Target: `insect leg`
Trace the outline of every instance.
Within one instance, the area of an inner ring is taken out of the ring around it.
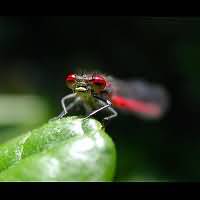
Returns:
[[[109,100],[110,106],[109,108],[108,106],[108,110],[112,113],[110,116],[104,118],[104,120],[110,120],[110,119],[115,117],[119,114],[111,107],[112,104]],[[96,96],[94,97],[98,99],[104,104],[105,106],[105,104],[108,100],[105,102],[106,101],[102,98],[98,96]]]
[[[61,99],[61,103],[63,110],[58,116],[53,118],[53,119],[50,120],[54,120],[59,119],[61,118],[68,113],[68,109],[69,111],[73,106],[74,108],[74,106],[80,99],[79,97],[75,98],[76,95],[74,94],[70,94],[65,96]],[[72,99],[70,98],[74,98],[76,99],[67,106],[65,105],[65,101],[68,99]]]
[[[96,96],[94,96],[97,100],[98,98],[99,103],[103,106],[102,107],[96,110],[91,113],[85,118],[84,119],[88,118],[100,111],[106,108],[108,108],[110,112],[114,113],[113,114],[105,118],[104,119],[104,120],[108,120],[112,118],[117,116],[117,113],[113,108],[109,107],[113,104],[108,100],[106,100],[100,97]]]
[[[67,107],[65,105],[65,101],[71,98],[73,98],[77,95],[74,93],[67,95],[62,98],[61,100],[61,104],[64,111],[64,115],[67,114]],[[71,109],[70,103],[68,106],[70,106]],[[72,101],[72,103],[73,103],[73,102]],[[72,105],[72,107],[73,107],[73,106]]]
[[[108,107],[108,109],[112,114],[109,116],[104,118],[104,120],[109,120],[117,116],[118,114],[112,107]]]
[[[55,118],[59,118],[57,119],[61,118],[66,115],[71,108],[74,107],[77,102],[81,100],[80,99],[78,96],[76,99],[75,97],[75,100],[69,104],[70,105],[65,106],[65,110],[64,110]]]

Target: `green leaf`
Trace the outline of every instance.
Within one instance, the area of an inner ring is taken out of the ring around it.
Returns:
[[[101,123],[93,119],[88,119],[84,120],[75,116],[53,121],[51,121],[39,128],[29,132],[26,134],[11,140],[4,144],[0,145],[0,181],[112,181],[115,172],[116,156],[115,147],[110,137],[105,133]]]

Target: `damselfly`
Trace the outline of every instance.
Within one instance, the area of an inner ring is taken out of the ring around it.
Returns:
[[[72,90],[72,94],[66,95],[61,99],[61,103],[63,110],[57,118],[61,118],[67,114],[69,110],[79,103],[83,105],[88,114],[85,118],[91,117],[98,112],[106,109],[111,114],[103,119],[108,120],[113,118],[118,115],[114,108],[132,113],[140,117],[144,118],[157,119],[163,116],[166,111],[168,107],[168,95],[165,89],[159,85],[151,83],[146,81],[138,80],[121,80],[104,74],[96,73],[88,73],[86,74],[70,74],[66,76],[66,83],[68,87]],[[74,99],[70,104],[66,104],[66,100]]]

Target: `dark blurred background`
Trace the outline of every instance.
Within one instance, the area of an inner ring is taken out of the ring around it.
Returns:
[[[60,99],[70,91],[65,84],[64,78],[67,73],[74,70],[78,67],[83,69],[98,70],[125,80],[130,78],[137,79],[144,79],[164,85],[170,93],[171,99],[170,111],[161,120],[153,121],[142,120],[132,115],[122,113],[108,125],[107,131],[116,144],[117,158],[116,181],[171,181],[200,180],[200,137],[198,121],[200,94],[200,18],[152,17],[85,17],[81,16],[53,17],[46,16],[40,17],[0,17],[0,144],[15,136],[22,134],[31,129],[38,127],[61,112]]]

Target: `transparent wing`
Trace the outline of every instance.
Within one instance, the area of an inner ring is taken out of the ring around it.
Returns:
[[[138,80],[131,80],[126,82],[121,80],[113,79],[113,77],[111,81],[112,83],[112,102],[114,106],[122,110],[128,111],[133,113],[141,117],[146,118],[158,118],[162,117],[164,113],[168,110],[169,104],[169,96],[167,92],[163,87],[158,84],[154,84],[146,81]]]

